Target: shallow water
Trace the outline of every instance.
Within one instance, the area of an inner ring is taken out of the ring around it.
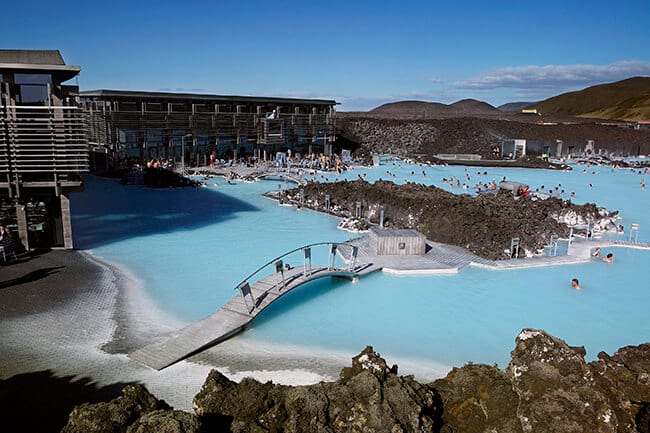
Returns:
[[[450,366],[472,361],[506,366],[516,334],[524,327],[542,328],[574,345],[585,345],[592,360],[600,349],[611,353],[620,346],[650,341],[650,322],[645,316],[650,295],[643,268],[650,260],[650,251],[615,248],[616,264],[609,265],[603,262],[509,271],[496,271],[470,267],[455,275],[410,277],[376,273],[353,284],[345,280],[319,280],[292,291],[261,314],[250,329],[235,339],[303,347],[314,353],[333,352],[354,355],[369,343],[393,362]],[[281,181],[228,185],[221,179],[211,179],[206,189],[151,191],[136,187],[123,187],[112,181],[88,177],[85,192],[71,196],[76,248],[91,249],[96,256],[125,266],[141,280],[143,286],[160,308],[189,323],[213,312],[237,293],[233,289],[242,279],[263,264],[285,252],[313,242],[344,241],[354,235],[336,229],[337,219],[309,211],[297,212],[260,196],[263,192],[285,186]],[[509,179],[528,183],[532,189],[562,184],[567,199],[570,191],[576,191],[575,203],[592,202],[623,213],[621,223],[628,227],[630,222],[640,223],[639,241],[650,242],[649,192],[638,187],[642,176],[626,171],[591,166],[585,174],[580,166],[572,172],[467,167],[473,182]],[[465,167],[422,167],[397,163],[347,172],[340,178],[388,179],[387,170],[397,176],[389,178],[399,183],[405,180],[436,185],[457,193],[465,191],[443,185],[442,178],[466,177]],[[578,292],[571,289],[569,281],[577,276],[585,290]]]

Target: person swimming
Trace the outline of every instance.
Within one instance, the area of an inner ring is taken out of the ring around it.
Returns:
[[[606,257],[602,259],[605,262],[610,263],[614,263],[614,257],[612,253],[608,253]]]
[[[593,257],[597,257],[598,259],[600,256],[601,250],[600,246],[599,248],[598,246],[592,254]]]
[[[579,283],[579,280],[575,278],[574,277],[571,281],[571,285],[573,289],[578,290],[582,290],[582,288]]]

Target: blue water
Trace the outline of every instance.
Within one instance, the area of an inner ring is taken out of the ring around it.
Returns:
[[[452,366],[470,361],[506,365],[517,334],[524,327],[542,328],[574,345],[584,345],[592,359],[601,349],[611,353],[620,346],[650,341],[650,320],[646,319],[650,290],[644,270],[650,260],[650,251],[615,248],[616,262],[612,265],[597,261],[586,264],[511,271],[496,271],[470,267],[453,276],[395,276],[376,272],[353,284],[344,280],[317,280],[290,293],[263,312],[248,331],[235,338],[351,354],[357,353],[369,343],[391,360],[408,359]],[[299,246],[315,242],[343,241],[353,236],[336,228],[337,219],[309,211],[297,212],[260,196],[263,192],[285,186],[279,181],[229,185],[222,179],[211,179],[207,188],[156,191],[121,186],[113,181],[88,177],[85,192],[71,196],[76,248],[92,250],[96,256],[125,266],[141,280],[146,291],[160,307],[188,323],[212,313],[237,293],[232,289],[250,273],[269,260]],[[473,182],[509,179],[528,183],[532,189],[554,187],[560,182],[566,199],[573,190],[575,203],[595,202],[612,210],[620,210],[626,228],[631,222],[640,223],[639,241],[650,242],[649,191],[639,188],[641,176],[628,170],[589,167],[585,174],[580,166],[571,172],[498,168],[467,168]],[[398,163],[344,173],[340,178],[355,179],[360,175],[371,181],[381,178],[401,183],[407,180],[439,186],[456,193],[470,192],[448,187],[441,179],[456,176],[465,182],[465,167],[422,167]],[[578,292],[570,289],[570,279],[577,276],[585,290]],[[297,255],[288,259],[298,264],[301,260]]]

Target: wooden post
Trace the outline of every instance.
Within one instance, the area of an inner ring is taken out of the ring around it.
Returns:
[[[70,201],[68,193],[62,193],[60,196],[61,213],[62,219],[61,218],[63,231],[64,247],[66,249],[73,249],[72,227],[71,222]]]

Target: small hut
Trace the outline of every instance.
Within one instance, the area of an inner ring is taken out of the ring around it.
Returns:
[[[426,248],[426,237],[421,233],[413,229],[394,229],[370,228],[369,238],[371,250],[375,251],[376,255],[420,255],[425,254]]]

